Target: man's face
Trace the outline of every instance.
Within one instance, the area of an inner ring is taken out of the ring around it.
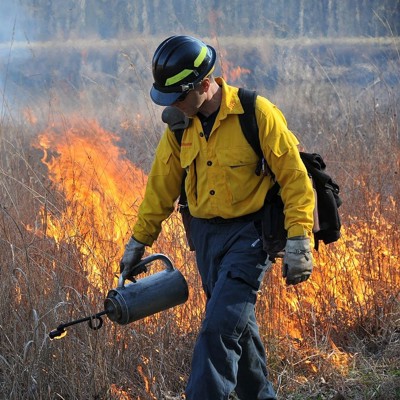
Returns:
[[[197,114],[200,108],[203,104],[206,98],[206,94],[204,88],[203,82],[202,82],[193,89],[189,91],[186,96],[183,100],[174,102],[172,105],[177,108],[181,110],[186,116],[191,117]]]

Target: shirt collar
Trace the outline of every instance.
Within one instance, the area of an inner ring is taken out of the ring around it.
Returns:
[[[238,96],[238,88],[228,85],[223,78],[217,76],[216,81],[222,88],[222,98],[221,102],[220,111],[221,119],[225,118],[229,114],[241,114],[245,112],[241,104],[240,100]]]

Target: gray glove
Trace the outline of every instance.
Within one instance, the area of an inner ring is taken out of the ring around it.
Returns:
[[[147,270],[145,266],[140,267],[136,269],[136,265],[140,262],[145,250],[145,245],[137,241],[132,237],[131,238],[126,246],[125,251],[122,258],[120,262],[120,272],[123,278],[132,280],[132,278],[142,272],[146,272]]]
[[[312,272],[313,266],[313,260],[310,245],[310,239],[306,237],[292,237],[294,238],[287,239],[284,257],[283,256],[282,273],[283,277],[286,278],[286,284],[291,285],[295,285],[308,279]]]

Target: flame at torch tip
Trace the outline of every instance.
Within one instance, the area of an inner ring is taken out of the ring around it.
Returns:
[[[51,331],[49,335],[51,341],[52,340],[58,340],[63,338],[67,335],[67,331],[65,330],[59,331],[58,329],[54,331]]]

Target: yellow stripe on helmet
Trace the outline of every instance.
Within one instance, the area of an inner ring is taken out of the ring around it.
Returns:
[[[192,69],[185,69],[183,70],[177,74],[167,79],[165,83],[165,86],[170,86],[175,84],[179,82],[191,74],[194,70]],[[194,61],[194,67],[198,67],[201,65],[205,58],[207,54],[207,46],[203,46],[201,49],[199,54]]]
[[[195,67],[199,67],[204,60],[207,54],[207,46],[203,46],[199,54],[196,59],[195,58],[194,65]]]
[[[168,86],[173,85],[180,81],[189,75],[194,71],[190,69],[184,69],[184,70],[173,76],[167,79],[165,83],[165,86]]]

